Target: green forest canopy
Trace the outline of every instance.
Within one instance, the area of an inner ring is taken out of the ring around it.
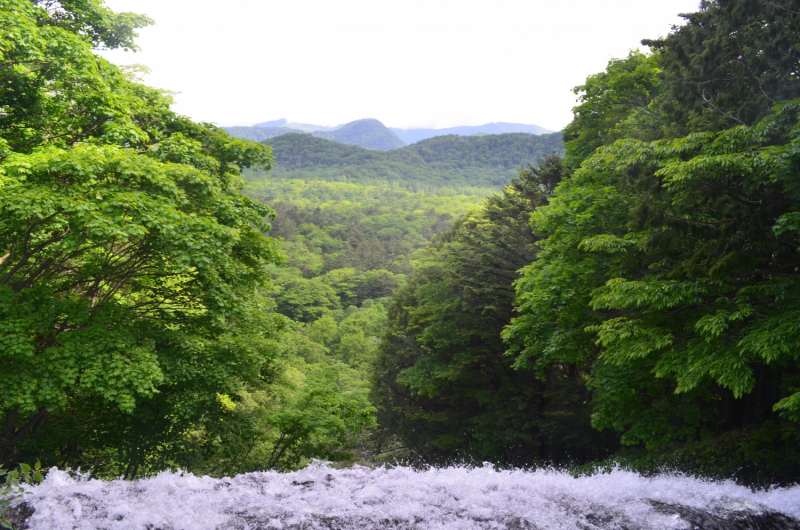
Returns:
[[[637,455],[638,463],[671,463],[693,472],[765,482],[800,479],[800,349],[798,251],[800,247],[800,139],[799,2],[707,1],[666,39],[646,41],[653,53],[632,52],[574,89],[579,97],[573,122],[565,129],[566,158],[533,170],[442,236],[389,306],[386,333],[378,354],[373,398],[379,410],[379,439],[388,448],[398,444],[426,463],[464,459],[505,464],[590,461],[606,454]],[[497,348],[498,333],[506,342],[506,348]]]

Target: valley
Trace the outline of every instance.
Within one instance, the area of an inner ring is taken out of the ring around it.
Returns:
[[[353,381],[361,381],[367,390],[385,328],[391,295],[406,282],[428,253],[427,247],[469,212],[478,209],[486,197],[496,193],[530,164],[537,164],[546,153],[564,153],[560,135],[507,134],[485,137],[441,136],[393,151],[370,150],[293,132],[263,142],[273,147],[274,165],[268,172],[246,171],[247,193],[277,211],[270,235],[282,239],[282,248],[288,259],[285,267],[268,267],[273,283],[272,297],[277,311],[300,324],[296,349],[304,370],[316,364],[337,365]],[[372,451],[374,432],[366,431],[358,441],[353,458],[374,460],[384,458]],[[257,469],[261,463],[241,461],[242,469]]]

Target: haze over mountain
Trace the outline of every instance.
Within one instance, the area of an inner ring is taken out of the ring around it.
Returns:
[[[268,139],[285,134],[292,133],[300,133],[305,132],[300,130],[286,127],[234,126],[222,128],[232,136],[257,142],[261,142]]]
[[[277,127],[284,127],[306,132],[325,131],[330,131],[342,127],[344,124],[333,126],[327,126],[311,124],[306,124],[294,122],[288,122],[287,119],[279,119],[255,124],[254,127],[268,128]]]
[[[244,126],[228,127],[222,128],[233,136],[259,142],[289,133],[303,133],[345,144],[354,145],[369,149],[386,150],[396,149],[407,145],[397,135],[379,121],[374,119],[364,119],[333,127],[326,127],[306,124],[288,123],[283,119],[264,123],[249,127]]]
[[[554,132],[539,126],[531,124],[510,123],[504,122],[497,122],[474,126],[458,126],[454,127],[437,129],[431,128],[415,128],[409,129],[389,128],[401,139],[408,144],[411,144],[429,138],[442,135],[454,134],[464,136],[469,136],[478,133],[494,134],[515,133],[525,133],[537,135],[546,134]]]
[[[339,126],[332,130],[326,131],[315,131],[310,134],[314,136],[346,144],[355,145],[368,149],[389,150],[397,149],[406,145],[397,135],[379,121],[374,119],[362,119]]]
[[[222,127],[233,136],[259,142],[285,134],[300,132],[346,144],[355,145],[371,149],[387,150],[396,149],[431,137],[453,134],[463,136],[482,134],[524,133],[538,135],[554,132],[535,125],[501,122],[472,126],[462,126],[438,129],[428,128],[401,129],[387,127],[377,119],[364,119],[334,126],[326,126],[289,122],[285,118],[260,123],[253,126]]]

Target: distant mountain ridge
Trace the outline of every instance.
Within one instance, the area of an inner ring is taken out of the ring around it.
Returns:
[[[289,122],[285,119],[280,119],[278,120],[269,121],[256,124],[252,127],[270,128],[277,127],[283,127],[292,129],[298,131],[308,132],[323,131],[330,131],[341,127],[345,124],[334,126],[326,126],[293,122]]]
[[[310,133],[314,136],[346,144],[359,146],[367,149],[391,150],[403,147],[407,144],[393,132],[379,121],[375,119],[364,119],[348,123],[328,131],[317,131]]]
[[[304,132],[299,130],[281,126],[275,127],[247,126],[234,126],[232,127],[223,127],[224,130],[234,137],[240,138],[257,142],[261,142],[284,134],[293,133],[299,133]]]
[[[397,135],[379,121],[375,119],[368,119],[358,120],[345,124],[323,129],[308,130],[314,127],[320,127],[315,125],[288,123],[283,119],[263,123],[251,126],[222,127],[232,136],[260,142],[289,133],[302,133],[349,145],[356,145],[367,149],[388,150],[396,149],[407,145]]]
[[[387,150],[397,149],[432,137],[454,134],[459,136],[492,135],[510,133],[523,133],[537,135],[548,134],[553,132],[536,125],[503,122],[491,123],[475,126],[462,126],[438,129],[428,128],[404,129],[386,127],[383,123],[375,119],[364,119],[334,126],[326,126],[289,122],[285,118],[260,123],[253,126],[244,126],[222,127],[233,136],[259,142],[289,133],[306,133],[317,137],[370,149]]]
[[[477,133],[494,134],[517,133],[524,133],[537,135],[548,134],[555,132],[539,126],[531,124],[510,123],[504,122],[497,122],[474,126],[459,126],[439,129],[429,128],[414,128],[410,129],[388,128],[392,131],[407,144],[412,144],[422,140],[437,136],[453,134],[464,136],[470,136]]]
[[[541,156],[554,152],[563,155],[564,149],[561,133],[537,136],[527,133],[514,133],[467,136],[449,135],[427,139],[399,149],[389,150],[366,149],[355,145],[347,145],[302,133],[291,133],[278,136],[264,142],[272,146],[275,165],[267,174],[246,171],[247,179],[292,179],[354,182],[367,185],[395,184],[410,189],[422,185],[455,188],[473,187],[494,188],[504,185],[517,176],[520,169],[535,164]]]

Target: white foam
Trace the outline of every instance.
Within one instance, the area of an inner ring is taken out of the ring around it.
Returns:
[[[296,473],[262,472],[217,479],[178,472],[166,472],[135,482],[86,480],[52,468],[42,484],[34,487],[25,500],[36,509],[28,524],[33,530],[72,529],[153,529],[170,530],[359,528],[490,529],[535,528],[539,529],[618,528],[680,529],[689,527],[682,518],[655,509],[653,502],[695,508],[710,513],[775,511],[800,520],[800,486],[755,492],[730,482],[713,482],[671,475],[648,478],[621,470],[577,479],[560,471],[499,471],[487,466],[472,469],[456,467],[418,471],[403,467],[372,469],[360,466],[338,471],[318,462]]]

